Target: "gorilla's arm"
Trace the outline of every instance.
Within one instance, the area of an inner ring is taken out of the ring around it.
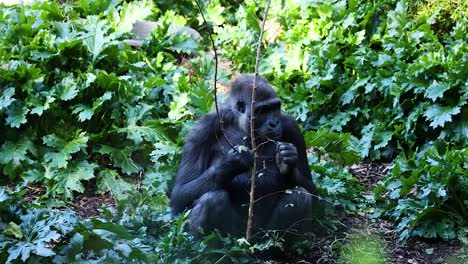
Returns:
[[[283,133],[282,140],[294,144],[297,150],[298,158],[297,162],[296,167],[293,172],[293,184],[304,188],[312,194],[316,194],[316,188],[312,181],[311,172],[308,163],[307,157],[304,137],[299,127],[292,116],[285,114],[281,114],[281,121],[283,125]]]
[[[170,201],[173,212],[177,214],[181,212],[192,205],[193,201],[197,199],[206,192],[221,188],[222,183],[219,174],[223,171],[223,167],[216,164],[211,164],[213,138],[215,140],[218,126],[216,115],[211,113],[201,118],[197,124],[192,130],[185,141],[182,157],[174,186],[171,195]]]
[[[224,154],[220,150],[221,142],[223,139],[220,130],[220,126],[217,117],[215,113],[211,113],[201,118],[201,119],[185,140],[182,158],[171,195],[170,201],[172,210],[176,215],[185,209],[193,206],[193,202],[208,192],[223,189],[228,185],[234,176],[247,169],[251,153],[231,150]],[[225,123],[232,122],[232,113],[225,109],[221,112]]]

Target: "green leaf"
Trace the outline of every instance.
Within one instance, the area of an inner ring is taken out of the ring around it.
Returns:
[[[35,253],[40,256],[47,257],[55,255],[55,253],[52,249],[44,247],[46,246],[44,245],[38,245],[35,250]]]
[[[74,107],[74,110],[71,112],[74,114],[78,114],[78,119],[81,123],[82,122],[86,120],[90,120],[96,110],[106,101],[110,100],[112,97],[112,92],[105,92],[104,95],[95,100],[95,101],[92,106],[92,107],[87,106],[83,104],[80,104]]]
[[[169,49],[174,51],[180,53],[194,54],[197,50],[198,46],[197,42],[190,36],[183,33],[177,33],[172,39],[170,48]]]
[[[75,106],[73,111],[71,112],[74,114],[78,114],[78,120],[81,122],[91,119],[94,113],[94,110],[86,105],[80,104],[76,106]]]
[[[374,142],[375,140],[374,150],[379,150],[377,149],[383,148],[387,146],[389,141],[391,140],[393,136],[393,132],[391,131],[375,131],[373,138]]]
[[[82,181],[89,180],[94,178],[94,171],[98,166],[93,163],[88,163],[88,161],[82,161],[69,164],[66,169],[60,169],[51,171],[51,175],[53,179],[57,181],[56,192],[60,194],[64,194],[66,198],[72,198],[74,191],[81,193],[85,190],[81,182]]]
[[[127,118],[126,125],[129,126],[135,126],[137,122],[142,120],[145,115],[150,114],[149,110],[150,111],[155,107],[147,104],[139,104],[135,106],[127,105],[124,113]]]
[[[443,107],[439,105],[436,104],[429,107],[428,107],[424,113],[426,120],[431,121],[430,126],[434,128],[440,127],[444,127],[445,123],[453,121],[452,120],[452,116],[456,115],[460,113],[460,107],[456,106],[457,107]]]
[[[14,236],[16,238],[21,239],[23,236],[23,232],[22,234],[21,228],[20,226],[13,222],[10,222],[6,227],[3,232],[3,234],[10,236]]]
[[[110,26],[108,24],[106,20],[100,20],[98,16],[89,16],[85,21],[85,28],[86,32],[83,36],[85,45],[91,53],[92,57],[92,63],[96,62],[105,48],[109,46],[114,44],[115,34],[108,34]]]
[[[138,20],[143,20],[150,15],[154,6],[153,1],[142,0],[144,1],[136,1],[128,3],[124,3],[123,7],[120,13],[120,20],[116,29],[116,31],[121,32],[130,32],[132,29],[132,25]]]
[[[360,156],[363,157],[367,157],[369,154],[373,137],[374,137],[374,134],[375,126],[371,123],[365,126],[364,126],[361,133],[362,135],[359,146],[360,152]]]
[[[150,121],[145,123],[146,124],[141,126],[134,124],[130,124],[126,127],[122,128],[115,128],[118,133],[127,133],[127,138],[131,140],[137,144],[139,144],[145,140],[148,142],[170,141],[169,136],[165,133],[166,128],[165,125],[161,125],[160,123]]]
[[[110,192],[114,198],[118,200],[122,200],[126,199],[128,195],[127,192],[133,190],[133,185],[121,179],[117,172],[114,170],[105,169],[98,174],[98,187],[101,191],[106,192]]]
[[[330,5],[320,5],[316,10],[319,15],[322,19],[325,19],[331,17],[334,9],[334,7]]]
[[[6,142],[1,146],[0,151],[0,164],[7,164],[11,162],[16,165],[19,165],[23,161],[27,160],[27,152],[31,153],[35,153],[36,149],[32,141],[28,140],[24,140],[14,143],[10,142]]]
[[[59,97],[64,101],[66,101],[70,100],[74,98],[78,95],[78,86],[73,77],[74,76],[68,76],[64,78],[58,86],[59,93]]]
[[[450,85],[446,83],[440,83],[435,80],[434,80],[432,84],[427,88],[424,95],[425,97],[430,99],[434,102],[435,102],[437,98],[441,98],[443,96],[444,92],[450,89]]]
[[[10,127],[19,128],[23,123],[24,125],[27,121],[26,116],[28,114],[29,110],[29,109],[18,102],[14,102],[11,107],[7,110],[7,115],[6,122]]]
[[[169,118],[176,121],[187,115],[189,113],[186,107],[188,103],[188,95],[187,93],[183,93],[179,95],[175,97],[174,96],[173,103],[172,101],[170,107],[170,111],[168,114]]]
[[[386,54],[378,54],[378,57],[376,61],[372,61],[371,64],[375,67],[380,67],[389,62],[393,59],[392,58],[390,55]]]
[[[238,151],[242,153],[242,152],[250,150],[246,147],[247,146],[242,145],[237,147]]]
[[[322,155],[326,155],[332,159],[344,164],[348,164],[349,165],[357,163],[360,159],[358,153],[354,150],[350,148],[350,134],[329,132],[327,129],[321,129],[316,132],[310,131],[306,132],[305,137],[305,141],[307,146],[312,146],[318,148],[318,150]]]
[[[123,172],[129,175],[133,173],[139,172],[142,168],[137,164],[135,163],[131,156],[134,150],[133,148],[124,148],[121,150],[108,146],[104,145],[103,144],[99,150],[99,153],[104,154],[110,154],[111,158],[114,163],[114,166],[121,168]]]
[[[43,137],[43,143],[48,146],[58,150],[49,152],[44,155],[44,160],[49,166],[57,168],[63,168],[67,166],[68,162],[71,158],[71,154],[74,154],[87,147],[87,142],[89,138],[86,134],[86,132],[76,131],[73,140],[67,141],[59,137],[54,134],[47,135]]]
[[[40,117],[42,115],[44,111],[49,109],[51,104],[55,101],[55,99],[52,94],[52,93],[48,91],[49,92],[43,92],[39,93],[37,97],[30,98],[27,103],[29,107],[32,107],[30,114],[36,114]]]
[[[179,148],[175,145],[169,143],[165,143],[159,142],[154,144],[154,150],[150,153],[151,159],[153,162],[157,163],[161,162],[159,159],[164,156],[167,156],[172,157],[178,152]],[[242,153],[241,148],[245,146],[240,146],[239,149]]]
[[[256,15],[255,9],[256,9],[255,5],[250,5],[245,11],[245,16],[247,24],[253,31],[258,33],[260,32],[260,28],[259,21],[260,21]]]
[[[209,21],[217,25],[223,25],[225,21],[224,10],[225,8],[221,5],[217,4],[217,2],[213,1],[207,1],[208,5],[205,9],[206,11],[206,17],[207,21]]]
[[[15,93],[15,88],[11,87],[10,88],[6,88],[2,93],[0,97],[0,110],[6,108],[11,105],[11,103],[15,101],[17,99],[13,98],[13,97]]]

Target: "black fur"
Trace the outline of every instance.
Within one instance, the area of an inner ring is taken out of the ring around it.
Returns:
[[[231,85],[230,95],[220,109],[220,113],[223,123],[223,131],[227,140],[223,137],[221,126],[215,113],[209,113],[201,119],[185,140],[182,158],[170,199],[173,213],[177,214],[186,209],[191,209],[191,231],[194,236],[200,236],[199,228],[209,231],[215,229],[240,236],[245,230],[249,197],[251,171],[253,164],[253,153],[250,149],[250,129],[251,99],[253,83],[253,75],[246,75],[235,80]],[[265,79],[260,78],[256,91],[255,116],[255,129],[258,148],[256,188],[256,197],[254,225],[256,232],[260,229],[285,229],[293,227],[301,231],[308,230],[303,223],[311,223],[303,220],[312,217],[313,195],[316,191],[312,180],[307,160],[304,138],[295,120],[290,116],[280,111],[280,101],[276,93],[269,85]],[[248,147],[247,152],[244,147],[233,151],[231,145]],[[293,191],[283,192],[288,189]]]

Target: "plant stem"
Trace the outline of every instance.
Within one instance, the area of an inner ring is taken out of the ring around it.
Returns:
[[[263,18],[258,41],[256,59],[254,80],[253,84],[251,105],[250,112],[251,112],[250,121],[250,129],[251,143],[252,149],[254,156],[254,162],[252,170],[251,179],[250,200],[249,204],[248,217],[246,232],[246,238],[248,242],[251,238],[252,232],[252,228],[254,212],[253,212],[255,200],[255,188],[256,170],[257,150],[256,146],[255,129],[254,123],[255,119],[254,112],[254,106],[256,98],[255,94],[257,87],[259,72],[259,65],[261,52],[261,48],[264,30],[270,4],[270,0],[268,0],[265,10]]]

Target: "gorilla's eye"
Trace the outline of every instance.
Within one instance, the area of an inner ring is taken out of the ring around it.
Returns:
[[[245,103],[242,101],[238,101],[237,104],[237,110],[242,113],[246,112],[245,111]]]

